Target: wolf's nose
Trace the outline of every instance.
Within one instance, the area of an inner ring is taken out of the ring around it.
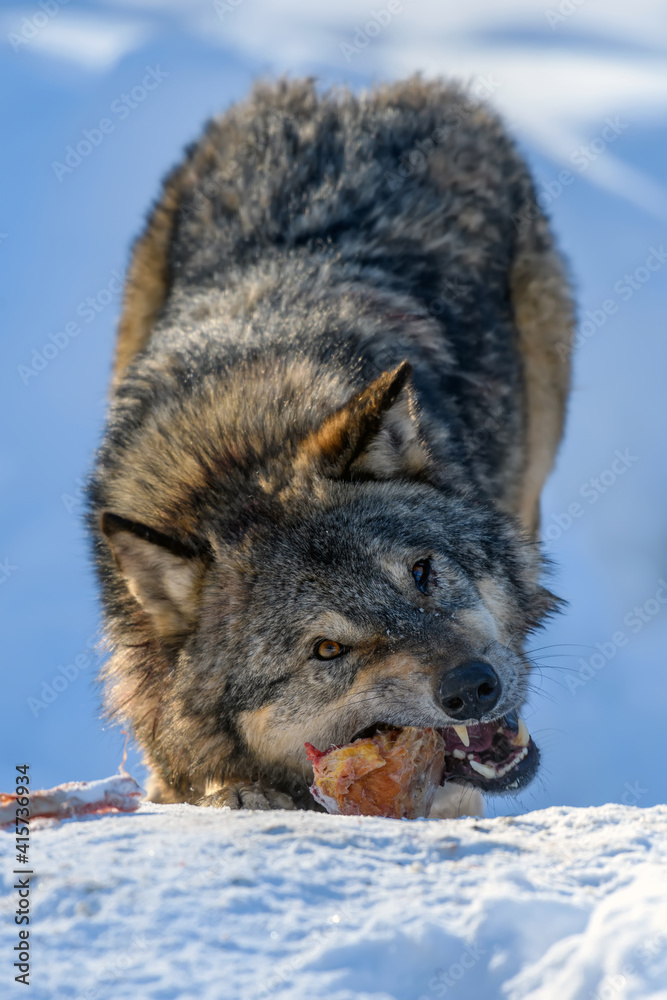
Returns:
[[[485,661],[472,661],[459,665],[445,674],[440,684],[440,699],[448,715],[456,720],[479,719],[494,708],[500,699],[501,691],[501,683],[494,669]]]

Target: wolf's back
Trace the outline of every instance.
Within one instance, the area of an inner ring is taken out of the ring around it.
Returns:
[[[532,198],[532,186],[526,168],[495,114],[456,85],[413,78],[358,97],[347,91],[319,95],[311,80],[258,85],[248,99],[208,124],[203,137],[188,149],[184,162],[171,173],[134,252],[118,346],[117,373],[147,344],[156,317],[164,312],[174,291],[189,286],[225,288],[247,268],[290,252],[332,257],[349,277],[369,279],[411,296],[446,320],[468,312],[471,328],[478,326],[479,287],[487,311],[490,295],[507,300],[507,276],[516,241],[516,221]]]
[[[156,398],[171,394],[176,404],[210,375],[220,390],[236,380],[236,393],[226,393],[230,420],[245,414],[244,437],[258,437],[257,419],[279,436],[289,413],[293,439],[378,375],[407,359],[412,364],[423,430],[438,461],[472,480],[535,531],[539,491],[562,433],[574,313],[563,265],[535,196],[528,169],[495,113],[456,84],[414,78],[357,96],[345,90],[320,94],[309,80],[257,85],[250,97],[211,122],[168,179],[134,252],[128,275],[116,357],[115,386],[123,389],[127,425],[142,421]],[[276,371],[260,415],[243,407],[257,390],[243,371],[248,364],[257,372]],[[267,408],[269,399],[296,400],[294,413],[281,402]]]

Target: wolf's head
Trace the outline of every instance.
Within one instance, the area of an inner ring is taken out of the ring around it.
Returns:
[[[323,747],[347,742],[377,725],[441,727],[450,748],[449,776],[496,792],[527,782],[537,766],[537,752],[516,716],[526,696],[529,664],[523,652],[526,637],[555,606],[555,598],[537,583],[541,561],[534,547],[521,537],[516,524],[473,489],[450,484],[446,469],[436,469],[420,432],[406,365],[385,373],[279,455],[264,462],[233,515],[199,494],[198,527],[190,541],[136,521],[128,510],[105,511],[100,523],[114,561],[109,586],[117,624],[110,629],[118,650],[110,668],[113,707],[132,720],[140,740],[170,779],[201,781],[246,768],[308,780],[310,770],[303,743]],[[156,509],[160,506],[159,483],[153,490]]]

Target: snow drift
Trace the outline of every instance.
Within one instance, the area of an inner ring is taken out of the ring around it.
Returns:
[[[667,806],[644,809],[615,805],[586,809],[553,808],[514,818],[404,821],[307,813],[231,811],[145,804],[137,812],[53,823],[35,821],[32,833],[33,892],[31,997],[130,1000],[267,1000],[435,1000],[444,996],[470,1000],[666,1000],[667,991]],[[8,970],[14,941],[13,835],[0,835],[3,874],[2,975],[12,995],[23,995]]]

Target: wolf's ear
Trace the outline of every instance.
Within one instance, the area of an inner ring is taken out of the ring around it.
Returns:
[[[150,528],[109,512],[103,512],[101,519],[101,529],[109,545],[115,562],[120,571],[131,594],[150,617],[156,630],[161,637],[172,638],[185,634],[196,620],[200,588],[205,566],[203,560],[176,541]]]
[[[415,405],[409,382],[413,370],[407,360],[393,370],[385,372],[333,414],[301,444],[297,457],[297,467],[316,467],[323,474],[333,478],[353,478],[355,474],[380,479],[389,479],[399,475],[417,476],[428,468],[430,464],[428,452],[420,437]]]

